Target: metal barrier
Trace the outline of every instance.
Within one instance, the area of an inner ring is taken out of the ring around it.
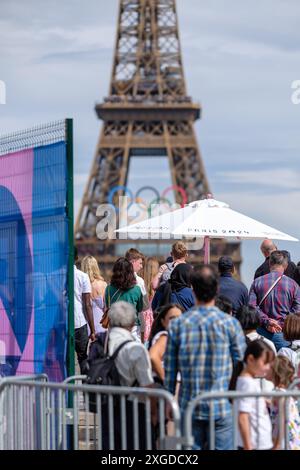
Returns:
[[[63,382],[64,384],[68,384],[74,382],[76,384],[83,383],[83,381],[88,377],[85,375],[75,375],[73,376],[67,377]]]
[[[278,399],[283,406],[279,406],[279,435],[283,437],[283,442],[281,439],[281,447],[285,449],[289,449],[289,398],[296,398],[300,401],[300,391],[293,388],[285,391],[261,392],[244,393],[235,391],[221,392],[212,392],[204,393],[198,396],[189,403],[184,416],[184,436],[182,441],[185,449],[196,449],[193,433],[193,420],[197,419],[194,415],[198,406],[204,402],[208,403],[209,416],[203,419],[208,422],[209,437],[208,440],[208,448],[213,451],[216,447],[216,438],[215,434],[216,422],[214,415],[214,401],[222,399],[227,399],[231,401],[232,411],[231,415],[232,419],[233,450],[238,449],[238,441],[237,437],[239,425],[238,424],[238,400],[244,398],[256,398],[256,412],[258,417],[259,409],[259,398],[272,399]],[[260,429],[258,425],[257,432],[257,439],[259,442]],[[294,387],[300,382],[294,381],[293,385]]]
[[[7,429],[7,424],[6,415],[8,411],[8,408],[13,410],[12,401],[6,396],[7,390],[4,386],[10,384],[12,380],[16,383],[32,381],[30,382],[34,383],[39,381],[44,383],[48,381],[48,376],[45,374],[38,374],[34,375],[28,375],[12,377],[0,377],[0,391],[4,389],[5,393],[0,393],[0,450],[5,448],[4,440]],[[22,439],[19,437],[23,435],[25,422],[23,419],[20,422],[16,421],[16,417],[14,417],[16,424],[16,434],[15,436],[17,440]],[[20,397],[21,402],[21,406],[25,406],[23,401],[25,397]],[[15,396],[15,400],[19,398],[18,396]]]
[[[172,395],[162,389],[97,386],[93,386],[63,383],[52,383],[13,379],[7,379],[0,383],[0,398],[3,402],[3,414],[0,426],[0,434],[2,438],[0,444],[0,449],[15,450],[31,449],[44,450],[87,449],[110,450],[119,449],[123,450],[132,449],[180,449],[180,415],[178,406]],[[166,425],[167,417],[174,422],[173,434],[168,435]],[[80,410],[80,394],[84,399]],[[68,406],[71,398],[72,407]]]
[[[288,388],[288,390],[293,390],[297,387],[298,389],[300,385],[300,378],[296,378],[290,385]]]
[[[203,402],[208,404],[209,416],[206,420],[209,428],[208,439],[210,449],[216,449],[216,423],[214,415],[214,401],[222,399],[231,400],[231,409],[233,444],[233,449],[237,449],[238,441],[238,399],[250,397],[256,399],[256,409],[258,414],[260,398],[277,399],[282,405],[279,420],[279,433],[282,437],[281,444],[284,449],[289,449],[289,397],[298,398],[300,403],[299,379],[295,380],[287,391],[245,393],[233,391],[227,392],[209,392],[200,395],[190,402],[183,416],[184,431],[182,436],[179,409],[174,397],[163,389],[96,386],[80,384],[87,377],[78,375],[67,378],[64,383],[49,383],[45,374],[35,376],[9,377],[0,380],[0,450],[50,450],[81,449],[114,450],[141,449],[145,450],[166,449],[181,449],[182,444],[186,449],[195,449],[193,431],[193,418],[198,406]],[[173,420],[172,430],[167,425],[168,420]]]
[[[43,381],[47,382],[48,381],[48,377],[47,374],[42,373],[42,374],[29,375],[19,376],[13,376],[13,380],[16,381],[26,381],[30,380],[35,381]],[[12,380],[12,376],[6,376],[4,377],[0,377],[0,385],[3,383],[7,382]]]

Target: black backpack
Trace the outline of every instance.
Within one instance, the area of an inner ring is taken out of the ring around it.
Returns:
[[[127,343],[132,342],[132,340],[127,340],[120,344],[112,356],[110,356],[105,351],[104,345],[106,333],[104,335],[100,335],[92,345],[90,351],[88,361],[86,384],[91,385],[121,386],[119,373],[115,364],[115,361],[120,351]],[[89,397],[89,411],[94,413],[97,412],[96,394],[90,392]],[[108,401],[108,395],[101,395],[101,405],[107,405]],[[117,399],[113,401],[116,403]]]

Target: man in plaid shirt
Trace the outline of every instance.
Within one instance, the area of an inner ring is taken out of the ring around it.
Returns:
[[[167,349],[164,362],[165,368],[165,386],[173,395],[175,392],[177,373],[181,373],[180,406],[183,413],[191,400],[201,393],[211,391],[227,391],[232,373],[232,363],[243,359],[244,352],[246,347],[244,334],[238,321],[234,318],[215,307],[215,299],[218,289],[218,280],[213,268],[209,266],[201,266],[192,273],[191,283],[196,297],[196,307],[171,322],[169,329]],[[232,449],[232,424],[231,407],[227,399],[213,400],[213,417],[215,424],[215,449],[223,450]],[[208,402],[202,402],[193,415],[193,434],[195,441],[195,449],[202,449],[206,447],[209,439],[209,422],[210,410]]]
[[[288,265],[288,259],[285,253],[278,250],[272,252],[269,259],[270,267],[270,273],[262,276],[255,279],[250,289],[249,304],[257,309],[260,315],[261,323],[261,327],[256,331],[260,334],[273,341],[277,350],[282,347],[286,347],[290,344],[284,340],[282,332],[283,323],[287,315],[300,312],[300,289],[297,283],[289,277],[283,274]],[[267,297],[263,300],[268,291],[277,280],[278,281]]]

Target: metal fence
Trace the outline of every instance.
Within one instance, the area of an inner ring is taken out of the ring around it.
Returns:
[[[19,448],[17,443],[21,440],[27,440],[26,431],[24,428],[26,425],[26,420],[28,413],[28,406],[23,396],[19,396],[17,388],[11,388],[12,384],[11,385],[12,380],[11,377],[5,378],[0,377],[0,450],[11,448],[12,449]],[[16,385],[23,382],[30,382],[34,384],[38,382],[46,383],[48,380],[47,374],[40,374],[36,375],[27,375],[14,377],[13,381]],[[19,421],[14,411],[14,405],[17,401],[20,411]],[[12,434],[12,422],[16,431],[13,436]],[[35,429],[35,423],[32,423],[31,429]],[[11,417],[10,423],[7,418],[9,413]]]
[[[257,423],[258,419],[260,405],[259,401],[263,398],[270,402],[275,399],[280,403],[278,420],[279,426],[279,436],[281,436],[280,444],[281,449],[290,450],[289,442],[290,412],[289,404],[291,399],[300,400],[300,390],[296,388],[300,381],[295,381],[288,390],[284,391],[263,392],[249,393],[232,391],[226,392],[215,392],[204,393],[198,396],[190,402],[184,415],[184,437],[183,441],[186,449],[196,449],[195,440],[193,434],[193,423],[197,417],[197,409],[200,404],[206,403],[208,406],[208,414],[205,418],[208,423],[207,449],[212,450],[217,449],[216,442],[216,429],[217,417],[214,413],[214,405],[218,400],[225,399],[229,400],[231,404],[231,412],[233,443],[232,450],[238,450],[238,440],[239,424],[238,420],[239,412],[239,400],[246,398],[254,398],[256,411]],[[261,430],[259,425],[256,430],[257,442],[253,443],[255,448],[260,441],[260,436]]]
[[[250,397],[256,400],[257,414],[259,410],[259,401],[263,397],[270,402],[274,399],[281,403],[279,421],[279,433],[282,438],[280,442],[283,449],[289,449],[289,403],[291,398],[300,401],[299,379],[295,381],[287,391],[247,393],[237,392],[215,392],[203,393],[190,402],[182,417],[177,404],[172,395],[162,389],[96,386],[84,385],[85,376],[71,376],[62,383],[49,383],[46,375],[0,379],[0,450],[63,450],[67,449],[126,450],[186,449],[196,449],[193,433],[193,422],[200,404],[206,403],[210,414],[207,418],[208,449],[217,449],[216,440],[216,417],[214,413],[214,405],[217,400],[226,399],[231,403],[231,410],[233,449],[238,449],[238,432],[239,400]],[[258,426],[257,436],[261,431]]]
[[[178,406],[172,395],[161,389],[96,386],[89,386],[80,384],[39,382],[28,380],[6,379],[0,383],[0,398],[2,405],[2,413],[0,427],[0,449],[15,450],[45,450],[86,449],[108,450],[169,449],[180,448],[177,440],[180,436],[180,415]],[[173,420],[173,430],[171,434],[167,432],[167,418]]]

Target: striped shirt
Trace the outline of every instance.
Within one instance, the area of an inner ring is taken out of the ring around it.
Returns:
[[[180,405],[182,412],[186,409],[188,402],[201,393],[211,391],[227,391],[232,373],[232,362],[242,360],[246,346],[244,334],[238,321],[229,315],[222,312],[217,307],[195,307],[170,323],[167,349],[164,362],[165,366],[165,386],[171,393],[175,392],[177,373],[181,372]],[[232,411],[227,399],[221,399],[213,401],[214,419],[225,417]],[[210,416],[208,402],[203,402],[197,409],[196,417],[200,419],[206,419]]]
[[[300,312],[300,289],[297,283],[290,278],[284,275],[264,301],[260,307],[258,305],[274,282],[281,274],[275,270],[254,280],[250,289],[249,300],[249,305],[257,309],[260,315],[262,326],[267,327],[270,318],[277,320],[282,327],[283,325],[285,317],[290,313],[295,313]]]

